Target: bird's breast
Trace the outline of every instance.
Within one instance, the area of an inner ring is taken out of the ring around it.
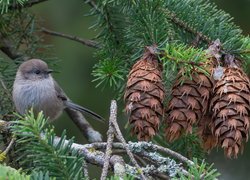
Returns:
[[[13,98],[18,112],[22,114],[26,113],[32,106],[34,113],[39,113],[37,112],[43,111],[44,115],[50,119],[51,120],[56,119],[61,113],[64,107],[63,106],[63,102],[59,99],[58,99],[53,80],[54,79],[48,79],[26,82],[27,83],[22,83],[16,84],[16,82],[14,83],[13,92]]]

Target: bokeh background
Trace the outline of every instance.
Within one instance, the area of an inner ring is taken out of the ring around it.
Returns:
[[[45,42],[53,45],[52,51],[59,61],[57,70],[60,72],[54,74],[54,76],[58,82],[73,101],[102,115],[103,117],[108,118],[109,112],[109,107],[111,99],[115,98],[115,93],[110,89],[96,88],[96,83],[92,82],[93,78],[91,74],[94,64],[99,60],[93,57],[94,50],[79,43],[61,38],[45,35],[44,38]],[[81,37],[82,38],[92,39],[99,32],[88,28],[94,24],[94,17],[86,16],[89,11],[89,6],[82,0],[50,0],[30,8],[41,19],[40,24],[49,29]],[[220,179],[231,180],[235,179],[240,180],[250,179],[250,142],[245,146],[244,154],[239,156],[238,159],[226,159],[222,151],[220,150],[215,150],[208,156],[209,162],[214,162],[216,167],[220,171],[222,175]],[[250,34],[250,25],[249,21],[250,17],[250,0],[213,0],[220,8],[231,14],[234,18],[234,22],[242,28],[245,35]],[[67,133],[69,137],[76,136],[76,142],[83,143],[87,143],[77,128],[65,114],[58,121],[54,122],[56,128],[56,132],[59,136],[63,129],[67,129]],[[90,120],[90,123],[106,137],[107,123],[105,124]],[[119,114],[118,118],[122,131],[126,120],[122,111],[124,107],[121,101],[119,104]],[[91,175],[95,176],[98,168],[92,168]]]

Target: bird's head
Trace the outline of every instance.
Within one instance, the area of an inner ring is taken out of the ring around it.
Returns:
[[[30,59],[30,60],[23,62],[20,66],[18,70],[18,73],[21,79],[25,80],[29,80],[34,81],[47,79],[47,78],[51,77],[50,72],[51,74],[52,70],[48,68],[48,67],[47,63],[39,59]]]

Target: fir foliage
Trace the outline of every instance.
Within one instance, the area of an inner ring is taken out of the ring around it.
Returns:
[[[0,3],[0,14],[2,14],[7,13],[10,5],[12,5],[17,4],[22,6],[24,3],[30,1],[28,0],[1,0]]]
[[[185,71],[183,71],[183,76],[188,76],[191,80],[192,78],[191,74],[194,72],[194,69],[207,75],[209,75],[209,72],[204,67],[206,66],[208,57],[205,50],[196,48],[190,46],[188,47],[187,45],[183,44],[171,43],[173,44],[166,44],[164,48],[162,48],[162,55],[161,59],[163,62],[163,66],[165,67],[165,71],[175,72],[179,70],[184,66],[185,66]]]
[[[223,53],[230,53],[242,58],[244,62],[249,60],[249,53],[242,53],[249,49],[249,38],[243,36],[240,28],[233,23],[231,16],[223,11],[218,9],[216,5],[206,0],[189,0],[185,1],[165,0],[125,1],[119,0],[115,1],[109,0],[97,0],[97,6],[92,10],[98,19],[94,27],[99,27],[102,33],[97,37],[102,43],[102,53],[97,56],[104,61],[114,59],[114,63],[123,65],[123,70],[127,73],[132,65],[143,53],[143,47],[150,45],[156,44],[161,48],[167,46],[172,48],[164,50],[175,50],[179,57],[184,57],[188,54],[194,54],[195,52],[203,54],[202,50],[207,48],[210,43],[216,39],[220,39],[223,45]],[[170,66],[165,61],[164,70],[166,74],[177,73],[172,69],[175,69],[175,65]],[[199,49],[188,48],[184,51],[179,47],[190,46],[198,38],[196,45]],[[190,61],[194,60],[199,65],[201,59],[198,54],[195,59],[189,59],[190,56],[186,56],[185,61]],[[117,83],[117,88],[122,87],[119,83],[119,79],[126,79],[126,73],[123,73],[124,76],[122,78],[115,76]],[[106,69],[104,64],[95,67],[93,74],[97,74],[99,68]],[[106,85],[111,83],[102,83],[106,81],[103,78],[98,80],[98,83]],[[106,80],[111,81],[110,75]],[[197,66],[200,70],[203,67]],[[113,55],[116,54],[115,59]],[[111,72],[109,74],[116,74]],[[169,84],[167,81],[165,84]]]
[[[204,160],[200,163],[198,163],[198,160],[194,158],[193,160],[194,164],[195,165],[190,165],[189,168],[188,173],[189,171],[189,175],[184,175],[183,173],[179,173],[179,176],[181,177],[175,178],[172,179],[177,180],[187,180],[200,179],[211,180],[215,180],[220,176],[220,172],[219,174],[216,169],[213,168],[213,164],[209,165],[208,164],[204,162]]]
[[[66,136],[65,131],[61,134],[61,139],[56,145],[54,141],[55,135],[53,127],[46,127],[47,121],[44,117],[41,111],[37,117],[30,111],[25,117],[19,116],[18,120],[14,122],[14,126],[12,128],[12,132],[17,138],[16,142],[18,147],[16,151],[18,155],[17,160],[22,167],[29,172],[32,170],[45,172],[49,171],[49,176],[62,179],[79,179],[83,178],[82,165],[83,158],[74,150],[71,147],[73,142],[72,138],[67,144],[65,144]]]

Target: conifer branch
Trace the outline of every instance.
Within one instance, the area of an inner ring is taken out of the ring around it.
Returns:
[[[42,28],[42,32],[44,32],[46,34],[50,35],[64,38],[74,41],[78,42],[89,47],[98,48],[100,48],[100,45],[99,47],[98,42],[91,40],[84,39],[76,36],[69,35],[62,33],[46,29],[47,28]]]
[[[191,27],[186,23],[178,18],[174,13],[169,10],[164,8],[163,10],[169,17],[172,22],[183,29],[192,34],[198,37],[207,43],[210,44],[212,41],[209,37],[203,34],[195,29]]]
[[[49,0],[30,0],[28,1],[24,4],[22,5],[14,3],[15,4],[10,5],[9,10],[19,9],[31,7],[34,5],[47,1]]]

